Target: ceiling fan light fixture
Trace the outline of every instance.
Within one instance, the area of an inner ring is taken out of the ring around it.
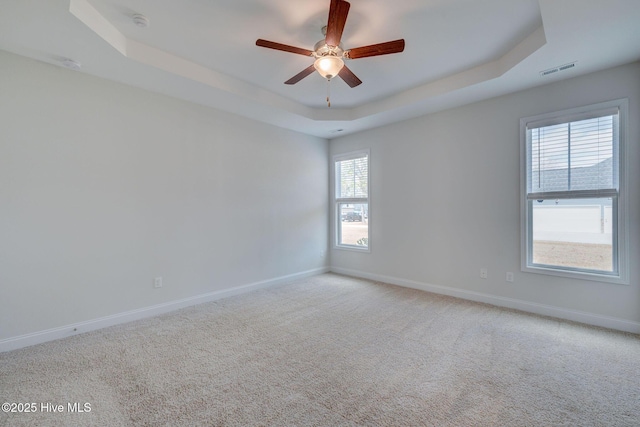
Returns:
[[[316,71],[329,82],[338,75],[351,89],[358,86],[363,82],[344,64],[344,59],[353,59],[392,54],[404,51],[405,41],[401,39],[349,49],[345,51],[341,42],[342,35],[350,8],[350,2],[343,0],[330,0],[329,14],[326,26],[322,28],[323,39],[317,42],[312,50],[297,47],[262,39],[256,39],[256,45],[258,46],[315,58],[314,63],[283,83],[293,85]],[[330,84],[327,84],[327,102],[330,107],[329,94]]]
[[[338,75],[338,74],[344,66],[344,62],[341,57],[335,56],[323,56],[316,59],[314,63],[314,67],[323,78],[329,80]]]

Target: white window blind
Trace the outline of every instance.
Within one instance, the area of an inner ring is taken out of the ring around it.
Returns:
[[[527,128],[527,136],[529,140],[527,158],[527,191],[533,199],[544,193],[555,192],[566,194],[570,192],[581,192],[579,196],[584,197],[586,191],[601,195],[616,191],[618,187],[618,169],[616,139],[618,114],[608,114],[608,115],[544,126]]]
[[[336,165],[338,181],[337,181],[336,198],[341,199],[368,198],[368,158],[365,154],[364,156],[346,160],[337,161]]]

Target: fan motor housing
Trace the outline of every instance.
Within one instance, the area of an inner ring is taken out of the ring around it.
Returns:
[[[343,57],[344,55],[344,51],[341,43],[338,47],[333,47],[326,44],[325,40],[321,40],[315,44],[314,49],[314,55],[316,58],[328,56],[332,56]]]

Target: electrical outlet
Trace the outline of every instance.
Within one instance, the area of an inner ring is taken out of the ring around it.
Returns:
[[[509,282],[514,282],[514,274],[511,272],[507,272],[506,275],[506,281]]]
[[[487,268],[481,268],[480,271],[480,278],[485,279],[489,278],[488,277],[488,272]]]
[[[153,283],[154,288],[162,288],[163,284],[163,280],[161,276],[160,277],[156,277],[154,280],[154,285]]]

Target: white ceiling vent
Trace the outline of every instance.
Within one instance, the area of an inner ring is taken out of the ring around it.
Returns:
[[[576,63],[576,61],[569,63],[559,66],[548,69],[540,72],[540,74],[542,77],[562,71],[575,67]]]

